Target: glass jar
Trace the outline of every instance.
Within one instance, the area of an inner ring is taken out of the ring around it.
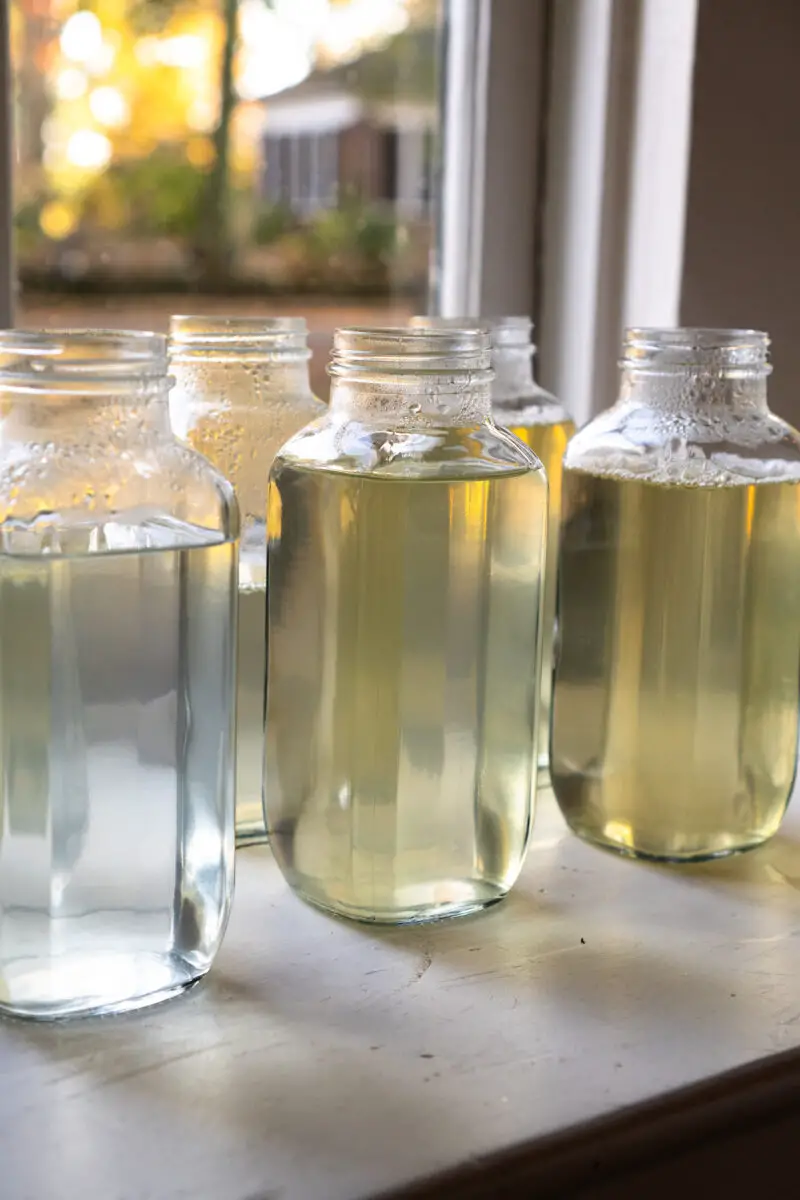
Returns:
[[[335,333],[330,410],[326,418],[296,435],[277,455],[271,476],[268,515],[267,823],[274,855],[288,881],[305,899],[340,914],[368,921],[417,921],[479,909],[504,897],[519,873],[527,844],[535,784],[535,724],[538,706],[540,584],[546,532],[546,479],[536,456],[491,421],[489,342],[485,331],[340,329]]]
[[[541,782],[549,782],[548,763],[553,640],[555,627],[557,566],[561,503],[562,462],[566,444],[576,431],[573,420],[555,397],[539,385],[535,378],[533,365],[536,348],[532,341],[533,324],[527,316],[506,316],[476,319],[427,317],[418,316],[411,319],[413,326],[446,327],[478,325],[487,328],[491,336],[494,379],[492,386],[492,415],[497,424],[507,428],[531,448],[544,466],[549,486],[549,514],[544,599],[540,722],[538,737],[538,764]]]
[[[266,597],[266,501],[269,470],[276,451],[295,432],[327,410],[312,394],[309,383],[307,329],[304,318],[259,318],[176,316],[171,322],[170,367],[175,383],[169,400],[173,432],[205,456],[234,484],[241,512],[242,528],[239,569],[236,808],[236,838],[239,845],[265,841],[263,799],[264,709]]]
[[[235,590],[238,520],[232,489],[208,464],[174,440],[168,424],[166,338],[151,334],[70,331],[0,332],[0,730],[3,822],[0,826],[0,1009],[39,1019],[137,1008],[174,994],[207,972],[227,921],[233,881],[233,737]]]
[[[738,330],[632,329],[625,339],[620,400],[579,432],[566,448],[559,584],[560,640],[555,676],[551,758],[554,790],[569,825],[581,836],[632,855],[673,860],[701,859],[747,849],[771,837],[781,820],[794,778],[798,723],[800,628],[796,613],[800,584],[800,436],[767,408],[768,339],[765,333]]]

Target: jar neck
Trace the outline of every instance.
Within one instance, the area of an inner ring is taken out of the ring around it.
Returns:
[[[767,411],[767,381],[771,368],[768,357],[769,337],[763,332],[745,330],[677,329],[665,330],[633,329],[626,333],[621,364],[620,403],[637,404],[673,412],[715,409],[730,411]]]
[[[234,361],[255,365],[262,364],[308,374],[307,365],[311,355],[307,340],[308,331],[305,319],[297,317],[253,318],[247,317],[217,317],[178,315],[170,319],[170,360],[185,362],[195,361],[224,363]]]
[[[414,328],[445,329],[474,328],[487,330],[490,338],[493,375],[492,396],[494,402],[500,404],[531,399],[540,393],[535,377],[533,365],[536,349],[532,341],[533,322],[527,316],[507,316],[480,318],[428,316],[417,315],[410,318],[409,324]]]
[[[493,398],[498,402],[519,400],[531,398],[537,394],[537,384],[535,378],[533,363],[535,351],[535,347],[529,344],[526,348],[506,347],[496,347],[493,351],[493,363],[495,378],[492,389]]]
[[[169,432],[167,399],[169,387],[166,354],[166,337],[154,334],[107,331],[37,331],[11,330],[0,332],[0,416],[3,438],[65,438],[74,441],[91,434],[95,439],[105,430],[110,441],[117,443],[140,434]]]
[[[207,353],[196,349],[189,354],[170,352],[170,372],[175,384],[174,397],[190,392],[194,403],[213,402],[214,407],[235,407],[246,396],[248,406],[268,405],[274,401],[280,402],[287,394],[299,399],[313,399],[308,363],[305,359],[300,362],[277,361],[262,355],[253,356],[228,354],[221,356],[212,351]]]
[[[397,427],[438,426],[464,427],[482,423],[491,416],[491,395],[492,373],[489,367],[489,340],[485,330],[474,329],[342,329],[336,331],[329,373],[332,379],[330,409],[338,416]]]
[[[391,377],[376,375],[369,379],[340,378],[331,383],[329,410],[338,416],[386,425],[409,426],[464,427],[479,424],[491,417],[492,396],[490,383],[478,384],[473,381],[466,389],[450,376],[431,376],[422,385],[399,376]]]

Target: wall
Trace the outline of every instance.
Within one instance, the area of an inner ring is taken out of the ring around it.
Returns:
[[[772,334],[775,371],[770,384],[771,407],[800,426],[800,2],[791,0],[700,0],[694,90],[692,141],[681,312],[684,325],[764,328]]]

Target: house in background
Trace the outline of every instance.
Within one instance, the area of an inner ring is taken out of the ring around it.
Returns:
[[[354,198],[368,206],[385,208],[400,221],[412,223],[428,217],[438,119],[435,29],[421,28],[398,34],[380,49],[367,53],[354,62],[326,70],[317,69],[302,82],[266,99],[260,194],[267,203],[281,205],[301,219]]]

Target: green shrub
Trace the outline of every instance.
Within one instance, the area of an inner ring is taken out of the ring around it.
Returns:
[[[256,244],[262,246],[267,246],[277,241],[291,231],[295,226],[296,222],[291,210],[281,203],[262,207],[256,215],[253,227],[253,239]]]

